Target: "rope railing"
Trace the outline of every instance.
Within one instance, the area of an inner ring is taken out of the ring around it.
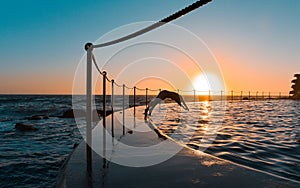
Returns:
[[[136,90],[142,91],[146,91],[147,88],[140,88],[136,87]]]
[[[212,1],[213,0],[200,0],[196,2],[167,17],[145,28],[128,35],[111,41],[96,45],[93,45],[94,48],[98,48],[112,45],[123,42],[141,35],[146,33],[157,28],[182,16]]]
[[[148,91],[156,92],[160,90],[158,89],[149,89],[148,87]]]
[[[132,90],[133,88],[134,87],[129,87],[125,85],[124,85],[126,89],[128,89]]]
[[[98,72],[102,75],[103,75],[103,74],[99,67],[98,66],[98,65],[95,58],[94,54],[92,52],[92,61],[93,61],[96,68]]]
[[[106,76],[106,80],[111,83],[113,81],[107,77]]]
[[[179,90],[175,90],[183,93],[190,93],[198,90],[182,90],[178,89]],[[200,91],[198,91],[198,92],[199,92]]]
[[[121,88],[124,86],[122,85],[121,85],[116,82],[113,83],[118,87]]]

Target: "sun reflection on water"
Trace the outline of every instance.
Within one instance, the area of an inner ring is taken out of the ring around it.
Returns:
[[[300,105],[294,105],[295,101],[281,100],[275,100],[271,101],[258,101],[236,102],[226,104],[226,112],[224,118],[219,108],[220,101],[207,101],[189,104],[190,112],[181,114],[177,117],[176,110],[171,110],[167,117],[169,117],[159,125],[159,129],[176,140],[177,137],[179,142],[199,151],[205,150],[206,153],[238,163],[300,181],[299,155],[300,141],[300,129],[299,125],[300,119]],[[172,105],[168,108],[173,108]]]

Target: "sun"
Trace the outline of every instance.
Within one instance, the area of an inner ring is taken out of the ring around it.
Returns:
[[[193,81],[193,86],[196,91],[196,94],[201,95],[207,95],[209,93],[210,89],[209,82],[205,74],[199,74],[198,77],[197,75]]]

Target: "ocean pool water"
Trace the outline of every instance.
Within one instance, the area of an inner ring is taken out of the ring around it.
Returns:
[[[300,182],[300,101],[284,100],[265,100],[263,101],[236,101],[224,103],[219,101],[188,103],[190,111],[184,111],[175,104],[167,104],[156,108],[151,118],[159,122],[159,128],[173,138],[194,149],[200,149],[208,153],[221,158]],[[0,95],[0,177],[1,187],[53,187],[62,164],[73,150],[74,144],[78,144],[82,139],[74,119],[59,117],[68,109],[72,108],[72,96],[54,96],[4,95]],[[13,126],[18,122],[34,125],[39,130],[26,132],[18,131]],[[25,118],[40,114],[47,114],[50,119],[30,120]],[[204,150],[203,145],[203,138],[209,138],[209,146]],[[144,104],[144,96],[138,96],[136,104]],[[100,108],[101,96],[96,100]],[[208,137],[206,135],[213,130],[213,134]],[[225,105],[225,109],[219,107]],[[165,113],[158,111],[163,109]],[[117,100],[120,104],[122,100]]]
[[[151,117],[160,130],[175,140],[190,147],[236,163],[300,182],[300,101],[286,100],[266,100],[262,101],[235,101],[226,103],[219,101],[189,103],[190,112],[183,111],[175,105],[171,105],[161,106],[161,109],[156,109]],[[220,108],[220,106],[225,106],[225,108]]]

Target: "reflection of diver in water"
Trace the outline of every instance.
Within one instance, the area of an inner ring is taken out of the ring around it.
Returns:
[[[155,106],[161,102],[163,100],[167,98],[169,98],[175,101],[182,107],[186,110],[190,110],[189,109],[183,99],[182,96],[177,93],[165,90],[164,90],[160,92],[157,97],[150,101],[148,106],[145,110],[145,119],[147,118],[148,112],[149,110],[149,114],[150,116]]]

